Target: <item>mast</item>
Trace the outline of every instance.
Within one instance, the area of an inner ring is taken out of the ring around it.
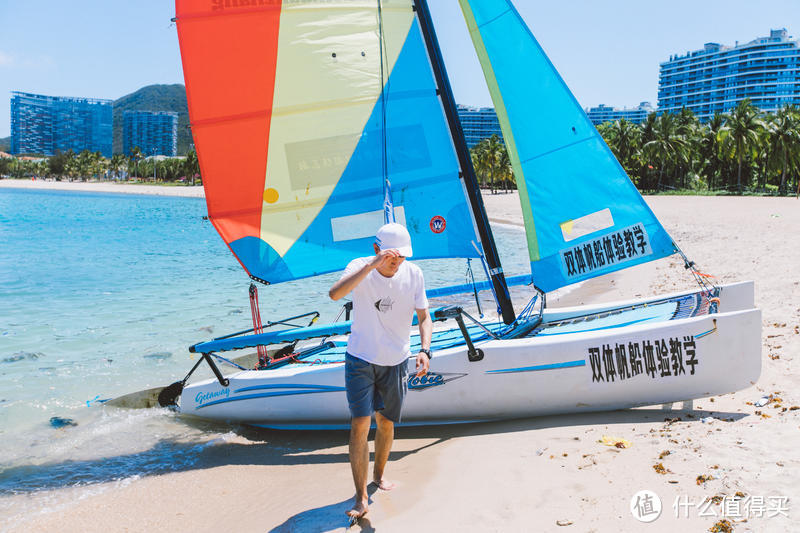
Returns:
[[[426,0],[415,0],[415,7],[423,36],[431,63],[461,169],[461,176],[464,181],[472,212],[475,220],[498,305],[505,323],[510,324],[516,319],[513,307],[482,198],[480,194],[479,186],[457,113],[456,106]]]

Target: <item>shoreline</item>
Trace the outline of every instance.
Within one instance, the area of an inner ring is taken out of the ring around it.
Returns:
[[[0,188],[5,188],[31,190],[53,190],[98,193],[109,193],[143,195],[200,198],[205,196],[202,186],[157,185],[151,184],[116,183],[111,181],[93,182],[74,182],[35,180],[9,179],[0,179]]]
[[[754,498],[789,498],[788,515],[732,520],[737,531],[792,531],[800,503],[795,474],[800,466],[799,410],[781,410],[773,403],[761,408],[752,405],[763,395],[780,395],[786,408],[800,405],[800,373],[796,372],[800,350],[800,283],[794,273],[799,263],[797,247],[787,245],[786,232],[800,226],[800,205],[793,198],[660,196],[645,198],[667,230],[717,283],[756,279],[756,303],[763,311],[762,377],[753,387],[731,394],[696,400],[692,409],[663,410],[660,405],[622,411],[544,417],[454,426],[398,428],[387,473],[399,484],[393,492],[373,492],[370,513],[350,531],[400,531],[413,524],[421,531],[447,530],[484,531],[489,530],[574,531],[639,530],[629,510],[632,495],[646,488],[662,497],[662,517],[647,527],[654,531],[707,530],[720,519],[721,505],[709,507],[716,517],[699,516],[697,508],[688,509],[689,518],[676,517],[672,505],[680,498],[699,504],[707,498],[731,496],[738,492]],[[235,516],[237,531],[346,531],[345,512],[353,494],[347,455],[347,433],[274,431],[230,426],[226,437],[201,448],[193,465],[178,471],[92,486],[93,494],[11,526],[10,531],[211,530],[227,527]],[[590,280],[557,300],[559,306],[578,305],[690,289],[695,285],[678,258],[672,257]],[[517,194],[482,195],[491,221],[522,226]],[[621,450],[598,443],[606,435],[626,438],[634,445]],[[76,489],[59,487],[46,493],[64,495]],[[667,470],[662,476],[653,468],[659,463]]]

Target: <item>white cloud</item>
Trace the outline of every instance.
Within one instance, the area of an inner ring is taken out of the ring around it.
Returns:
[[[12,56],[0,50],[0,67],[4,66],[8,66],[12,65],[14,61]]]

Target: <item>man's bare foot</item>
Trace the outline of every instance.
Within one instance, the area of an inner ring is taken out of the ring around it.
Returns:
[[[368,511],[368,506],[366,501],[357,501],[354,505],[350,510],[346,511],[346,515],[350,517],[354,521],[359,519],[366,515]]]
[[[396,487],[395,483],[392,482],[384,478],[376,479],[373,482],[378,488],[385,491],[389,491]]]

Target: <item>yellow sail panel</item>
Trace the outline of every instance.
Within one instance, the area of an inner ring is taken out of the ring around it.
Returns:
[[[409,0],[383,0],[379,13],[377,1],[354,1],[284,0],[281,15],[276,68],[276,76],[261,219],[261,238],[283,257],[317,216],[329,198],[348,164],[381,95],[385,84],[399,55],[414,20],[412,5]],[[383,41],[383,80],[381,76],[381,36]]]

